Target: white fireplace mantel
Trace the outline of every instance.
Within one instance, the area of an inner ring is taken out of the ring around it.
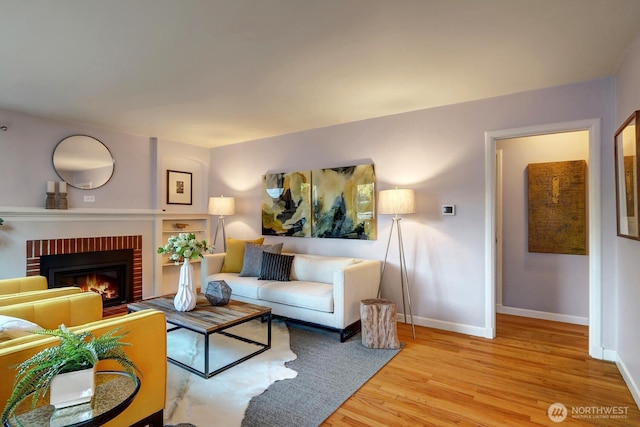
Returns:
[[[0,217],[5,221],[0,228],[0,278],[19,277],[24,275],[27,269],[25,253],[27,240],[42,240],[113,236],[142,235],[143,296],[146,298],[176,291],[178,280],[176,274],[180,271],[173,266],[167,266],[155,249],[165,243],[169,233],[182,232],[176,226],[177,222],[190,225],[185,231],[195,231],[201,240],[210,236],[209,229],[210,217],[209,213],[177,212],[149,209],[109,209],[73,208],[65,210],[49,209],[37,207],[0,207]]]
[[[75,208],[63,210],[32,207],[0,207],[0,218],[18,221],[67,221],[88,220],[101,221],[108,220],[112,221],[125,220],[146,220],[170,216],[174,217],[198,215],[209,215],[205,213],[190,213],[168,212],[163,210],[143,209],[107,209]]]

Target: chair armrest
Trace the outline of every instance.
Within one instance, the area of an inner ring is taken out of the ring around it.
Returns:
[[[83,292],[79,287],[62,287],[60,288],[56,288],[41,290],[29,291],[16,293],[14,294],[0,295],[0,307],[17,304],[41,300],[74,294]]]
[[[12,294],[22,292],[41,290],[46,290],[48,287],[47,279],[43,276],[27,276],[18,278],[4,279],[0,279],[0,295]]]
[[[338,318],[337,320],[343,328],[355,322],[360,319],[360,301],[364,299],[376,298],[380,281],[381,267],[381,262],[377,260],[365,260],[334,272],[334,281],[333,285],[334,299],[334,311],[338,317],[342,315],[342,319]]]
[[[5,306],[0,308],[0,314],[19,318],[27,320],[37,324],[41,327],[47,329],[56,329],[62,323],[69,327],[80,325],[102,319],[102,296],[93,292],[82,292],[74,294],[47,299]]]
[[[141,382],[140,390],[129,407],[105,426],[115,427],[132,425],[148,416],[164,409],[166,399],[167,365],[166,319],[164,313],[156,310],[143,310],[141,311],[103,320],[71,329],[75,332],[91,331],[97,336],[122,326],[121,332],[128,332],[123,341],[130,343],[124,350],[140,370],[142,375],[138,374]],[[116,362],[109,361],[101,361],[98,365],[98,370],[123,370]]]

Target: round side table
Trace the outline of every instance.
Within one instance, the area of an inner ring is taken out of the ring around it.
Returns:
[[[134,382],[125,372],[115,371],[98,371],[96,375],[96,384],[95,393],[91,401],[87,403],[58,409],[48,403],[48,399],[34,409],[31,408],[31,399],[26,397],[16,409],[7,426],[11,427],[18,426],[41,427],[100,426],[114,418],[125,410],[134,399],[140,388],[140,380],[136,377]]]

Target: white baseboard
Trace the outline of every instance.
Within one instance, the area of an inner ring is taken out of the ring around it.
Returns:
[[[416,325],[458,333],[475,336],[486,338],[487,334],[486,328],[475,326],[451,322],[415,316],[413,316],[414,325]],[[397,316],[397,321],[404,324],[404,315],[400,312]],[[410,324],[411,320],[410,316],[407,314],[407,323]]]
[[[568,315],[524,309],[504,306],[497,303],[496,308],[497,313],[514,315],[519,316],[562,322],[587,326],[589,325],[589,319],[586,317]]]
[[[611,362],[617,362],[618,358],[618,355],[616,351],[608,349],[603,348],[601,354],[602,352],[602,356],[600,359]]]
[[[634,380],[624,362],[617,352],[615,361],[618,368],[638,407],[640,409],[640,389],[637,384]]]

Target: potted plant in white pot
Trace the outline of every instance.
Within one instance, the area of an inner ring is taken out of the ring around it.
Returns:
[[[44,397],[50,389],[50,403],[57,408],[65,407],[90,401],[95,389],[94,381],[95,367],[100,360],[114,360],[119,363],[127,374],[134,380],[139,370],[122,348],[131,344],[121,341],[126,334],[116,335],[121,327],[106,333],[99,337],[90,332],[74,333],[68,330],[63,324],[58,329],[33,331],[37,334],[60,337],[60,343],[56,346],[46,348],[17,366],[18,372],[14,381],[12,393],[0,418],[0,424],[5,423],[19,404],[31,395],[33,408],[39,399]],[[84,374],[87,382],[80,381],[79,393],[72,397],[64,387],[73,384],[78,384],[77,376]]]

